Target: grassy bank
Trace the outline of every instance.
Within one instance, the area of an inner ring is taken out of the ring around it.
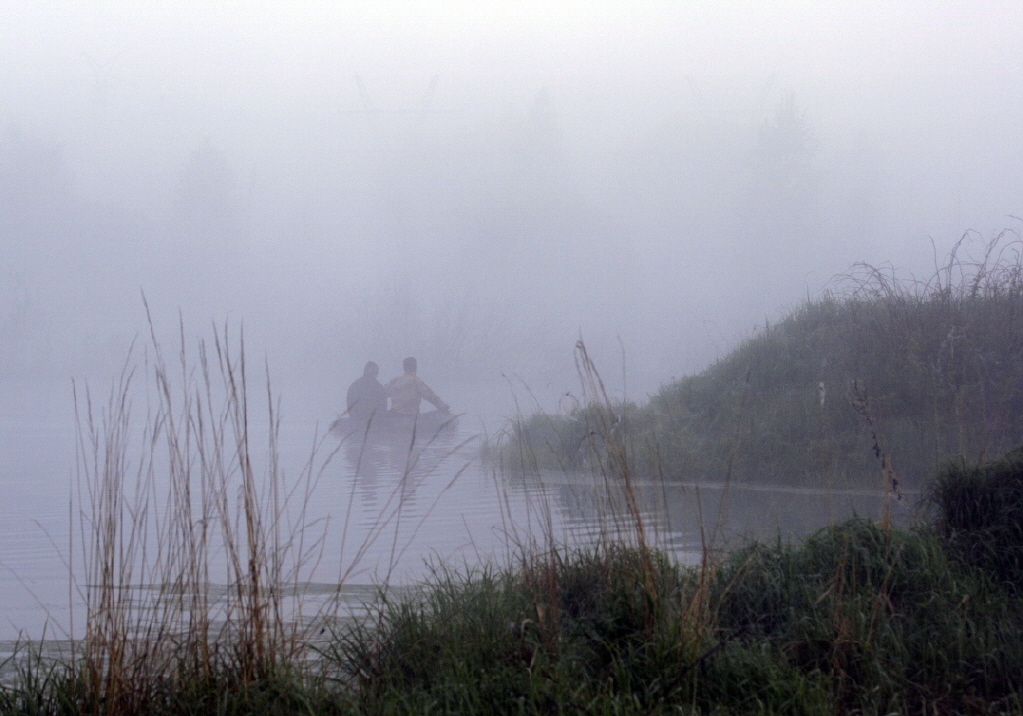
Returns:
[[[936,536],[926,531],[887,531],[862,520],[824,530],[798,546],[755,544],[733,554],[715,570],[679,569],[658,554],[619,546],[574,553],[552,553],[526,561],[514,572],[445,576],[425,589],[422,601],[390,608],[373,629],[349,636],[342,659],[357,683],[350,706],[360,713],[922,713],[997,713],[1023,710],[1023,619],[1019,604],[983,574],[952,563]]]
[[[753,543],[695,567],[681,567],[647,544],[640,529],[582,550],[532,549],[509,569],[438,573],[416,598],[385,606],[375,621],[340,636],[330,657],[348,685],[344,705],[354,713],[771,714],[869,713],[936,714],[1023,713],[1023,604],[1019,590],[1022,560],[1023,454],[1017,451],[982,467],[947,463],[929,491],[929,519],[908,530],[857,518],[822,530],[799,542]],[[629,473],[614,475],[628,491]]]
[[[820,484],[851,484],[879,474],[883,459],[904,484],[919,486],[938,463],[954,455],[974,462],[998,455],[1023,441],[1023,260],[1020,243],[1005,236],[982,247],[957,246],[933,276],[924,281],[898,276],[892,269],[860,266],[835,282],[831,291],[762,329],[703,372],[663,386],[646,404],[609,404],[599,390],[584,391],[583,406],[563,415],[536,414],[515,421],[499,454],[503,466],[517,469],[583,469],[601,460],[608,411],[622,438],[633,473],[675,480],[733,480]]]

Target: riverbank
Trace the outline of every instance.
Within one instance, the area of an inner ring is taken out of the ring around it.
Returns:
[[[904,487],[919,488],[933,475],[933,466],[954,455],[977,461],[1005,452],[1023,439],[1018,426],[1023,423],[1023,255],[1020,241],[1006,235],[982,245],[963,241],[925,280],[900,274],[890,267],[855,266],[848,275],[836,279],[831,290],[759,329],[747,340],[700,373],[667,383],[644,403],[610,400],[581,343],[576,354],[583,388],[577,407],[565,413],[525,415],[516,420],[492,455],[504,468],[528,471],[540,469],[601,469],[607,438],[621,439],[631,471],[636,476],[673,481],[863,486],[884,469]]]

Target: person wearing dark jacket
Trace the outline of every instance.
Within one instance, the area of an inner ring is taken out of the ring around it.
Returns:
[[[350,385],[347,394],[347,411],[350,419],[365,424],[384,415],[387,410],[387,392],[378,379],[379,367],[374,361],[368,361],[364,369],[364,374]]]

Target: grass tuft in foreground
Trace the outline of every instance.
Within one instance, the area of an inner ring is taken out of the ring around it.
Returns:
[[[1019,602],[979,572],[958,567],[945,553],[937,536],[925,530],[886,530],[865,520],[854,520],[819,532],[800,545],[754,544],[732,554],[709,581],[701,581],[699,569],[676,567],[657,553],[652,594],[636,548],[555,552],[502,572],[484,570],[461,575],[441,571],[416,599],[387,606],[376,623],[343,636],[335,655],[353,680],[351,708],[360,713],[919,713],[1001,713],[1023,709],[1023,618]]]

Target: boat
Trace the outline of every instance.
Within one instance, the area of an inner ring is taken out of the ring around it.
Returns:
[[[339,417],[330,427],[330,432],[344,441],[361,441],[379,443],[410,443],[425,444],[438,439],[447,439],[457,433],[459,416],[446,411],[435,410],[413,416],[400,414],[389,411],[375,417],[368,422],[344,416]]]

